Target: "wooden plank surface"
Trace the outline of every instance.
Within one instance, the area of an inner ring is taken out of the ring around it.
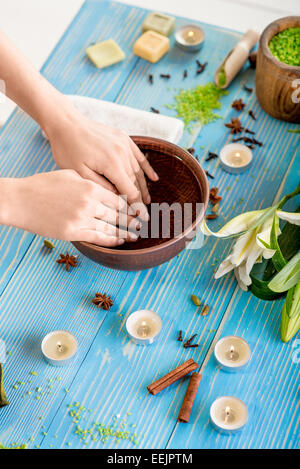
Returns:
[[[79,267],[68,273],[54,262],[59,253],[70,248],[68,243],[56,242],[56,250],[50,253],[42,249],[42,239],[8,227],[0,232],[3,253],[1,265],[0,331],[11,353],[5,368],[5,382],[11,404],[0,412],[0,441],[7,444],[17,441],[44,448],[89,447],[167,447],[297,447],[299,365],[291,362],[292,344],[280,344],[278,333],[281,303],[264,303],[238,291],[232,275],[216,282],[213,278],[213,270],[228,251],[230,243],[208,239],[201,250],[187,250],[166,264],[145,272],[131,273],[108,270],[80,256]],[[63,92],[85,94],[148,110],[152,105],[168,115],[173,113],[163,104],[172,104],[174,95],[180,87],[186,88],[210,81],[217,65],[239,38],[239,34],[204,24],[207,42],[199,55],[187,55],[174,48],[159,64],[151,65],[133,56],[132,47],[146,11],[114,3],[86,2],[43,69],[44,75]],[[194,145],[202,165],[216,177],[212,184],[218,186],[223,197],[220,221],[211,223],[214,230],[229,217],[246,210],[268,206],[273,202],[287,172],[284,191],[288,192],[294,188],[299,177],[299,148],[296,136],[285,131],[292,126],[272,119],[259,108],[254,93],[248,95],[243,89],[244,82],[253,87],[253,71],[245,70],[231,86],[220,113],[226,121],[237,113],[230,108],[233,98],[242,97],[257,116],[257,122],[252,121],[244,111],[242,121],[264,144],[263,148],[254,150],[254,163],[250,171],[237,177],[223,172],[215,162],[204,163],[208,150],[218,152],[225,142],[230,141],[222,119],[192,133],[186,132],[181,142],[183,146]],[[248,372],[232,376],[219,371],[212,358],[208,361],[190,425],[176,424],[176,417],[184,395],[186,382],[173,386],[156,396],[149,396],[145,386],[185,359],[192,357],[202,364],[221,323],[222,333],[243,335],[250,343],[254,354]],[[1,174],[18,177],[54,168],[48,145],[43,141],[35,124],[18,111],[0,134]],[[208,421],[208,408],[214,397],[228,392],[245,400],[250,410],[250,423],[240,436],[224,437],[214,432]],[[78,337],[81,351],[72,366],[61,369],[51,367],[42,360],[39,347],[42,338],[49,330],[67,328]],[[144,308],[154,309],[163,319],[163,330],[159,342],[149,347],[136,346],[130,342],[124,331],[124,321],[132,311]],[[111,36],[122,45],[127,57],[122,64],[99,72],[85,59],[84,48],[92,42]],[[118,426],[127,425],[129,436],[126,440],[110,438],[104,443],[90,434],[84,441],[75,432],[76,425],[69,414],[73,402],[90,410],[81,411],[80,427],[88,430],[94,422]],[[106,291],[114,297],[115,305],[109,313],[100,311],[90,303],[95,291]],[[178,329],[183,329],[186,335],[198,333],[200,347],[191,352],[184,350],[176,340]],[[213,307],[212,313],[204,318],[190,301],[191,292]],[[206,73],[195,77],[195,58],[209,62]],[[169,73],[173,76],[167,83],[159,78],[159,73]],[[154,86],[149,85],[146,74],[151,72],[154,76]],[[190,73],[183,83],[182,74],[185,67]],[[184,23],[184,19],[177,18],[177,25]],[[26,383],[13,388],[17,381]],[[37,371],[37,376],[30,375],[30,371]]]

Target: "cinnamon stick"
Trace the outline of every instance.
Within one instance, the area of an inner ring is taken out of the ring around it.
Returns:
[[[189,359],[173,370],[172,370],[164,376],[158,380],[146,387],[151,394],[155,395],[187,374],[197,369],[198,365],[193,359]]]
[[[191,413],[194,402],[199,386],[202,376],[200,373],[193,373],[191,377],[180,411],[178,417],[178,421],[181,422],[188,423]]]

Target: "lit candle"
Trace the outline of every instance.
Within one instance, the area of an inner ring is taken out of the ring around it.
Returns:
[[[203,29],[196,25],[186,25],[178,29],[175,33],[175,40],[178,46],[184,50],[193,52],[199,50],[202,46],[205,36]]]
[[[228,336],[219,340],[216,344],[214,350],[214,354],[217,361],[222,368],[227,371],[238,371],[245,367],[248,363],[250,359],[251,355],[251,351],[248,343],[242,338],[235,336]]]
[[[126,327],[128,334],[134,342],[141,345],[145,345],[150,344],[154,342],[158,336],[161,330],[162,325],[161,318],[155,313],[151,311],[147,310],[140,310],[131,314],[128,318],[126,322]]]
[[[251,150],[245,145],[237,143],[233,143],[224,146],[221,150],[219,159],[220,161],[220,165],[227,171],[233,173],[239,173],[244,171],[248,169],[251,165],[253,156]]]
[[[223,433],[233,433],[241,430],[246,424],[248,420],[248,410],[245,404],[239,399],[235,397],[231,396],[226,396],[218,398],[214,401],[210,408],[210,418],[213,425],[217,430]]]
[[[49,333],[45,337],[42,342],[41,348],[45,359],[51,364],[55,366],[63,366],[69,363],[74,357],[76,353],[78,348],[78,344],[77,340],[75,336],[69,332],[64,330],[58,330]]]

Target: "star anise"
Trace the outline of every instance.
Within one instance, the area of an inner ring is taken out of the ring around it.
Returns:
[[[236,134],[241,132],[243,129],[239,118],[231,118],[231,123],[226,123],[225,126],[231,129],[230,133],[232,134]]]
[[[102,308],[101,307],[105,310],[109,310],[113,305],[113,301],[110,296],[108,296],[105,294],[96,293],[95,296],[95,297],[92,301],[98,308]]]
[[[66,264],[66,270],[69,271],[69,266],[76,267],[77,265],[77,257],[72,255],[69,255],[68,250],[65,256],[62,252],[60,255],[60,258],[56,260],[57,263],[62,264]]]
[[[232,104],[232,108],[233,108],[238,111],[242,111],[244,109],[245,105],[245,104],[242,99],[237,99],[239,100],[234,100]]]

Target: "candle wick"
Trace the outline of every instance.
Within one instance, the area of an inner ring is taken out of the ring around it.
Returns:
[[[232,359],[234,355],[234,346],[231,346],[230,349],[230,358]]]
[[[225,411],[225,415],[226,413],[225,418],[225,419],[226,424],[230,415],[230,407],[228,406],[226,406]]]
[[[57,348],[59,352],[62,352],[63,351],[63,347],[61,343],[62,342],[58,342],[57,344]]]

